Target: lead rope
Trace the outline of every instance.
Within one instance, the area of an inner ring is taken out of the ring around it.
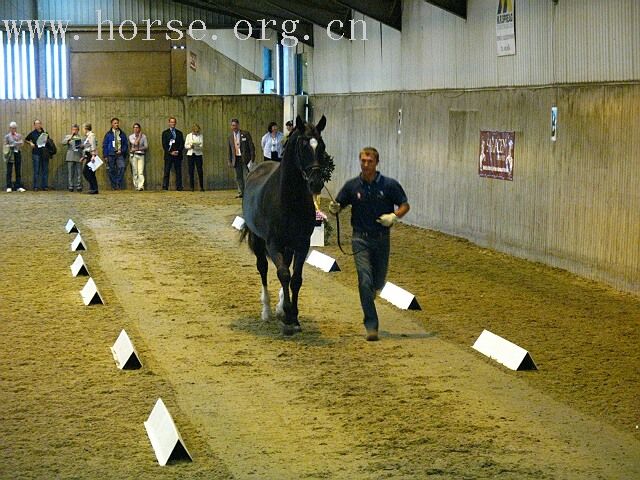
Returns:
[[[355,252],[349,253],[344,250],[341,244],[340,237],[340,221],[339,212],[335,214],[336,220],[336,231],[337,241],[339,248],[343,254],[349,256],[353,256],[369,248],[370,247],[365,247],[362,249]],[[325,183],[324,188],[332,201],[335,201]]]

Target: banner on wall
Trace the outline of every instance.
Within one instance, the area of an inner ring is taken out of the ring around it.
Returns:
[[[497,56],[516,55],[515,28],[515,0],[498,0],[498,4],[496,22],[497,48]]]
[[[480,131],[480,138],[479,161],[479,176],[499,179],[513,181],[513,171],[515,152],[515,132]]]

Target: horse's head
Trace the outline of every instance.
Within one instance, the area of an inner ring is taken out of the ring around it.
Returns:
[[[289,139],[291,143],[292,152],[295,156],[297,164],[303,176],[307,183],[311,193],[318,194],[322,189],[324,185],[321,169],[321,163],[325,150],[325,145],[323,140],[321,134],[326,125],[326,119],[324,114],[317,125],[306,123],[302,120],[300,116],[297,116],[295,128]]]

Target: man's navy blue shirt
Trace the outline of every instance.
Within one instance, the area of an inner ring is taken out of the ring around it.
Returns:
[[[400,205],[407,202],[407,197],[401,185],[394,179],[383,176],[380,172],[376,172],[376,176],[372,183],[367,183],[359,176],[347,181],[336,197],[336,201],[343,207],[347,205],[352,205],[351,224],[355,232],[377,233],[388,229],[376,221],[383,214],[393,213],[395,205]]]

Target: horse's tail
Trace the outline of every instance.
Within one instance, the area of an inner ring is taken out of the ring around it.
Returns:
[[[239,243],[240,243],[244,242],[246,238],[250,233],[250,231],[246,225],[245,223],[240,231]]]
[[[265,253],[265,244],[264,240],[252,232],[245,224],[241,231],[240,238],[240,242],[243,242],[246,238],[249,247],[253,253],[257,255],[261,255]]]

